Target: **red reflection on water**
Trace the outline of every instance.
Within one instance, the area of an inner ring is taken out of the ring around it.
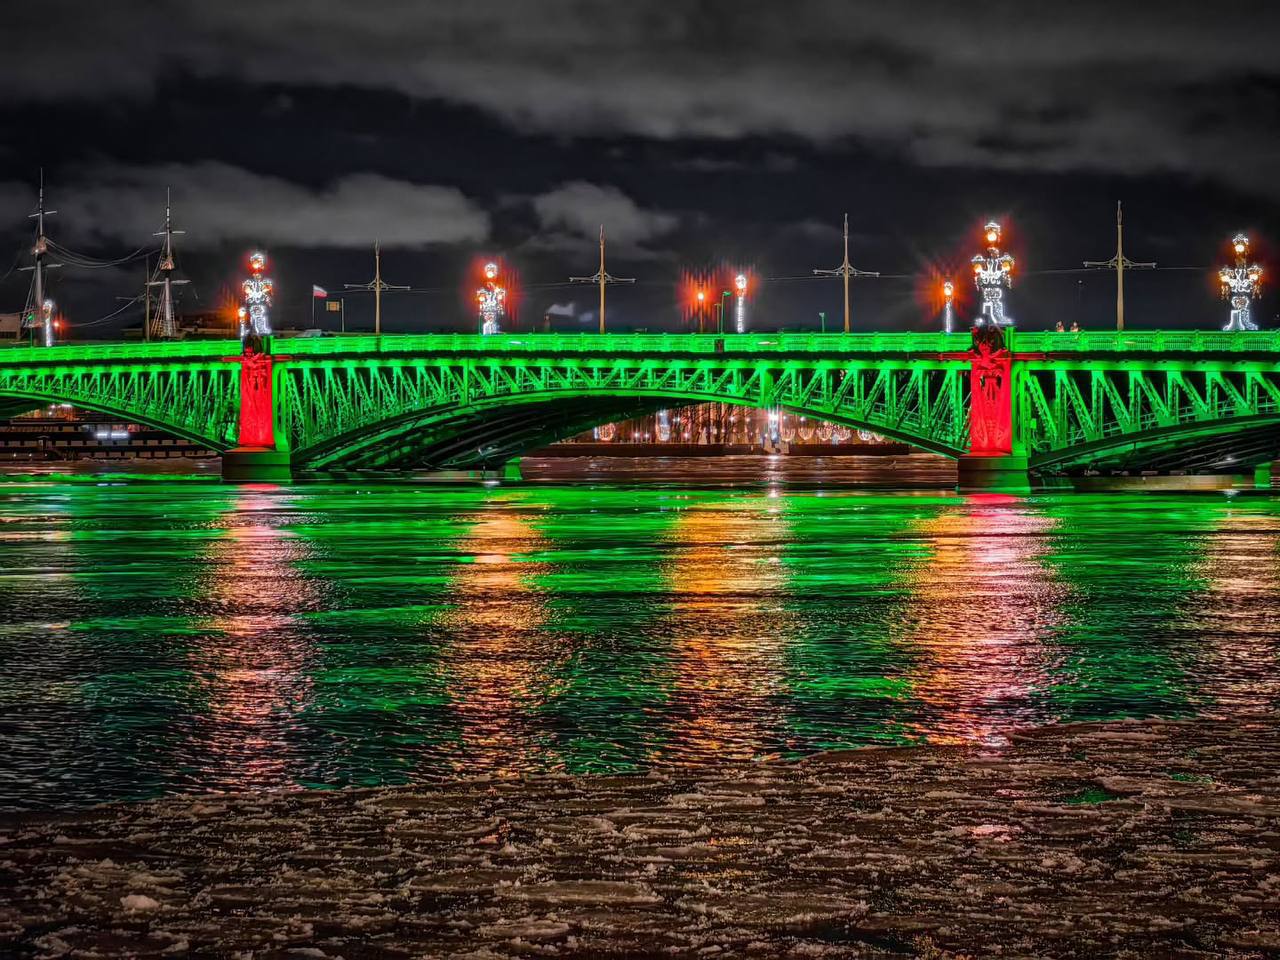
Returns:
[[[1032,716],[1029,697],[1047,682],[1045,641],[1061,620],[1059,605],[1066,593],[1040,562],[1054,521],[1017,496],[974,495],[923,523],[919,530],[929,541],[933,556],[915,568],[908,580],[913,599],[899,643],[911,648],[918,663],[909,674],[912,695],[927,706],[927,717],[915,728],[934,742],[1002,742],[1012,717]]]
[[[298,772],[295,747],[289,742],[290,716],[304,709],[312,690],[310,668],[314,653],[308,630],[293,623],[294,614],[279,611],[316,606],[320,599],[317,586],[297,568],[309,556],[309,544],[273,521],[275,512],[288,503],[277,487],[262,485],[242,487],[226,519],[230,524],[224,535],[212,543],[205,559],[209,565],[206,596],[223,611],[216,618],[199,625],[210,632],[191,654],[205,695],[206,713],[197,720],[197,734],[192,749],[200,752],[218,785],[236,788],[275,786],[295,780]]]

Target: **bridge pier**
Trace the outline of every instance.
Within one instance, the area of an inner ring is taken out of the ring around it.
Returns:
[[[224,454],[222,460],[222,480],[229,482],[256,482],[287,483],[293,480],[290,458],[279,400],[280,395],[275,382],[279,375],[272,354],[270,337],[260,343],[251,338],[245,345],[243,354],[237,358],[240,364],[240,398],[238,446]]]
[[[1011,454],[993,455],[972,455],[961,457],[958,461],[958,492],[976,492],[1028,493],[1032,489],[1027,456]]]
[[[272,483],[288,483],[294,480],[288,452],[268,448],[240,447],[227,452],[223,455],[221,474],[223,480],[227,482]]]
[[[1274,487],[1276,479],[1275,470],[1276,465],[1279,461],[1270,461],[1255,466],[1254,470],[1253,479],[1254,487],[1258,489],[1270,489]]]

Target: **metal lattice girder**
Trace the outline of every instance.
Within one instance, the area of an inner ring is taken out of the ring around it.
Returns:
[[[10,348],[0,352],[0,398],[31,400],[33,404],[64,403],[162,429],[215,449],[228,449],[235,440],[239,410],[239,365],[221,358],[238,352],[238,345],[204,343],[192,346],[167,343],[157,344],[54,348]]]
[[[1020,361],[1015,379],[1015,409],[1033,467],[1081,465],[1110,458],[1116,450],[1130,453],[1143,447],[1175,448],[1179,444],[1202,445],[1206,437],[1248,431],[1280,423],[1280,363],[1232,358],[1228,355],[1211,359],[1146,359],[1119,363],[1109,360],[1056,358]]]
[[[968,367],[964,360],[922,359],[814,359],[793,357],[681,356],[652,358],[607,356],[589,350],[582,355],[384,357],[375,359],[292,359],[285,368],[283,391],[290,445],[297,463],[323,467],[364,456],[369,447],[392,443],[405,431],[436,427],[452,418],[473,417],[477,411],[556,401],[578,400],[589,422],[591,407],[606,399],[668,400],[672,404],[717,401],[760,407],[780,407],[873,430],[936,451],[958,456],[966,445],[968,428],[965,395]]]

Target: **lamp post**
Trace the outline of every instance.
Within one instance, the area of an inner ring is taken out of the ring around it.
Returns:
[[[943,318],[944,324],[944,332],[951,333],[953,329],[953,310],[954,288],[953,282],[949,279],[943,282],[944,310]]]
[[[718,326],[717,331],[720,335],[724,333],[724,317],[725,303],[726,299],[732,296],[732,291],[726,290],[722,292],[719,302],[717,304],[719,311]]]
[[[740,273],[735,277],[734,284],[737,294],[735,309],[735,332],[739,334],[745,333],[745,296],[748,284],[748,279],[745,274]]]
[[[706,295],[704,290],[699,289],[696,293],[698,324],[698,333],[704,332],[705,306]]]

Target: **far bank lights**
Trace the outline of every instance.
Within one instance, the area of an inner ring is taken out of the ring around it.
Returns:
[[[498,267],[495,262],[487,262],[483,268],[484,284],[476,293],[482,335],[492,335],[500,332],[499,322],[504,309],[506,293],[505,289],[497,283]]]
[[[1238,234],[1231,240],[1236,262],[1234,267],[1223,267],[1219,273],[1223,297],[1229,299],[1231,309],[1228,323],[1223,329],[1227,331],[1258,330],[1257,324],[1252,321],[1250,307],[1252,299],[1257,295],[1263,271],[1259,265],[1247,263],[1250,240],[1243,234]]]
[[[1003,296],[1004,289],[1012,286],[1011,274],[1015,262],[1013,256],[1000,252],[1001,228],[997,222],[991,221],[984,226],[984,236],[987,246],[986,253],[975,255],[972,260],[975,285],[981,294],[981,313],[975,321],[975,326],[1005,327],[1013,325],[1013,320],[1005,314]]]
[[[273,281],[264,275],[268,258],[260,251],[254,251],[249,256],[248,261],[250,276],[243,281],[242,288],[245,303],[238,312],[239,324],[239,336],[242,341],[248,336],[264,337],[270,335],[269,308],[272,302],[273,290]]]

